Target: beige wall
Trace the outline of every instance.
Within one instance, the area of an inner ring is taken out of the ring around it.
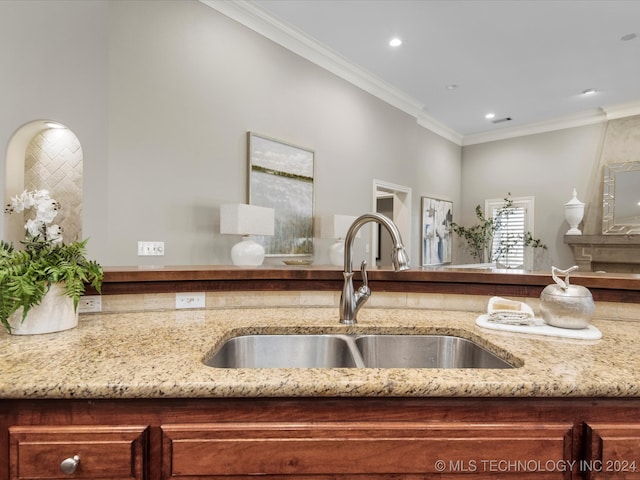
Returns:
[[[5,145],[19,126],[33,119],[47,118],[63,122],[79,137],[84,153],[84,234],[90,237],[89,253],[105,265],[166,264],[230,264],[229,249],[239,239],[219,235],[219,204],[246,201],[246,132],[250,130],[316,150],[315,214],[336,213],[356,215],[372,209],[373,178],[409,187],[413,190],[413,264],[419,264],[418,230],[420,197],[426,195],[460,201],[461,148],[418,126],[415,119],[275,44],[196,1],[56,2],[0,2],[0,58],[9,57],[11,67],[0,79],[0,95],[9,98],[10,113],[0,118],[0,145]],[[138,258],[136,250],[137,240],[165,241],[166,257]],[[316,263],[327,263],[328,240],[316,240]],[[39,58],[60,51],[57,62]],[[369,236],[363,235],[357,248],[362,252]]]
[[[569,227],[564,218],[564,204],[571,200],[573,187],[577,189],[579,199],[588,204],[586,208],[587,213],[598,206],[591,194],[600,178],[599,164],[606,123],[566,129],[464,147],[462,167],[462,222],[473,222],[475,205],[484,205],[484,199],[503,198],[510,192],[514,196],[535,196],[534,236],[541,238],[548,245],[548,250],[536,258],[535,270],[548,269],[551,265],[566,268],[574,264],[573,254],[568,246],[564,244],[564,235]]]
[[[535,234],[549,244],[549,250],[536,267],[567,266],[574,261],[562,238],[568,227],[562,209],[576,187],[579,198],[587,203],[586,231],[599,203],[603,141],[608,128],[618,124],[624,133],[626,119],[505,140],[460,147],[417,125],[415,119],[194,0],[157,2],[141,1],[9,1],[0,2],[0,58],[4,62],[0,81],[0,144],[5,151],[15,130],[34,119],[52,119],[66,124],[80,140],[84,156],[83,234],[90,237],[90,254],[106,265],[165,264],[228,264],[230,247],[238,239],[219,235],[219,204],[246,201],[246,131],[251,130],[316,150],[316,214],[335,213],[355,215],[372,209],[372,181],[376,179],[412,188],[412,263],[419,265],[420,196],[430,196],[453,201],[455,222],[472,223],[475,204],[511,193],[515,196],[536,196]],[[136,255],[137,240],[165,240],[167,256],[143,259]],[[326,249],[330,240],[316,239],[316,263],[327,263]],[[368,234],[359,239],[358,251],[363,253]],[[454,262],[465,261],[454,248]],[[5,155],[1,155],[0,171],[4,171]],[[0,192],[4,199],[4,182],[0,182]]]
[[[564,242],[564,236],[569,227],[564,218],[563,205],[571,199],[573,187],[577,189],[579,199],[586,203],[584,219],[581,228],[584,234],[601,234],[602,227],[603,166],[608,163],[640,161],[640,116],[633,116],[585,126],[463,147],[462,168],[462,218],[457,221],[471,223],[476,204],[484,205],[484,198],[503,198],[509,191],[514,196],[535,196],[534,234],[548,244],[549,250],[537,258],[536,269],[547,269],[552,265],[565,268],[575,263],[572,251]]]
[[[104,259],[108,250],[107,237],[108,226],[105,221],[109,194],[107,180],[108,163],[107,106],[107,43],[108,31],[106,19],[109,15],[107,3],[99,0],[88,2],[54,2],[33,0],[28,2],[14,1],[0,1],[0,61],[2,68],[0,79],[0,170],[0,198],[5,201],[5,163],[10,141],[19,128],[35,120],[47,119],[59,121],[69,127],[78,138],[82,146],[84,161],[84,181],[83,234],[91,237],[91,251]],[[0,222],[0,235],[4,238],[4,222]]]

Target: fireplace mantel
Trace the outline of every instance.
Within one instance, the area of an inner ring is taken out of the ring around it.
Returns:
[[[572,247],[576,263],[582,271],[601,271],[623,273],[640,273],[640,235],[565,235],[564,242]]]

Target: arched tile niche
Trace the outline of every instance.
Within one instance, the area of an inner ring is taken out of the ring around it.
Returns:
[[[58,122],[46,120],[39,120],[28,123],[17,130],[10,140],[7,151],[5,189],[7,201],[26,190],[48,190],[50,195],[62,206],[54,222],[63,228],[63,240],[68,242],[82,239],[83,155],[79,140],[71,130]],[[23,214],[5,215],[5,238],[17,245],[24,237],[24,225],[30,212]]]

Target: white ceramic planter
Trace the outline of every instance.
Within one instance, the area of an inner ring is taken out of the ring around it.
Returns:
[[[78,322],[78,313],[74,310],[73,299],[65,295],[63,285],[54,283],[39,305],[32,307],[24,321],[21,321],[22,317],[22,308],[18,309],[9,319],[13,335],[25,335],[51,333],[71,329],[77,326]]]

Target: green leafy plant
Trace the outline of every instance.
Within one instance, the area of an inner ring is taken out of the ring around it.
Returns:
[[[534,238],[531,232],[527,231],[523,233],[501,232],[502,227],[508,224],[509,217],[516,211],[509,193],[505,199],[503,206],[497,211],[493,217],[486,217],[480,205],[476,206],[475,211],[478,223],[469,227],[465,227],[455,223],[450,228],[466,242],[468,250],[472,257],[481,263],[488,262],[498,262],[504,259],[508,259],[510,253],[520,245],[527,247],[546,249],[548,248],[540,239]],[[498,234],[498,245],[494,248],[494,240]]]
[[[49,290],[52,284],[60,282],[64,285],[65,294],[72,298],[76,309],[80,298],[84,294],[86,284],[90,284],[100,293],[103,276],[103,269],[97,262],[86,259],[86,249],[87,239],[66,244],[62,242],[61,228],[55,225],[51,228],[49,224],[57,212],[59,205],[49,197],[46,191],[25,192],[19,197],[15,197],[6,209],[7,213],[35,207],[37,211],[36,218],[28,221],[26,227],[26,240],[21,242],[23,249],[17,249],[11,244],[0,240],[0,321],[11,333],[9,318],[22,307],[22,320],[24,320],[32,307],[39,304]]]

